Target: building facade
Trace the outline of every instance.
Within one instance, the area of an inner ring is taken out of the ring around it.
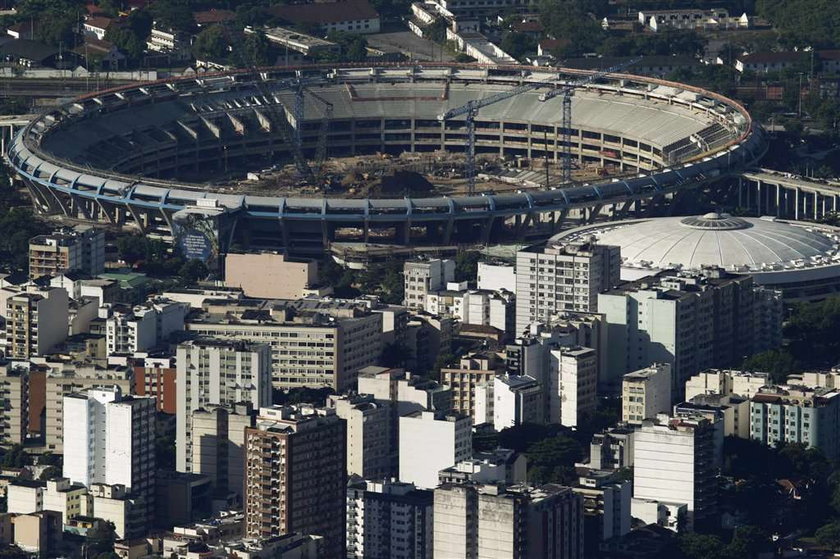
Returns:
[[[355,477],[347,485],[347,559],[385,558],[394,559],[432,559],[433,514],[433,492],[416,488],[413,484],[394,481],[366,481]]]
[[[346,440],[345,423],[331,411],[304,407],[261,408],[256,427],[246,429],[245,458],[245,505],[246,535],[255,539],[295,532],[321,535],[324,539],[324,557],[341,557],[345,555],[346,509]]]
[[[447,259],[433,259],[418,261],[406,261],[403,268],[405,287],[405,305],[412,309],[425,309],[426,294],[443,289],[447,283],[454,281],[455,277],[455,261]]]
[[[434,490],[434,556],[451,559],[485,557],[489,558],[544,559],[584,559],[583,499],[569,488],[556,485],[547,485],[539,487],[494,485],[446,484]]]
[[[618,247],[597,245],[593,243],[571,244],[542,244],[523,249],[517,253],[516,268],[516,336],[521,335],[534,322],[548,323],[553,316],[564,311],[575,311],[594,312],[598,310],[598,294],[611,288],[619,283],[620,253]]]
[[[658,413],[669,413],[672,404],[671,393],[671,365],[666,363],[656,363],[648,367],[624,375],[622,390],[622,422],[640,425],[644,419],[654,418]]]
[[[64,397],[63,425],[75,426],[64,431],[64,458],[62,475],[73,483],[79,483],[90,488],[93,484],[122,485],[135,500],[135,515],[147,523],[151,522],[154,509],[155,491],[155,400],[151,398],[141,398],[123,394],[117,386],[107,389],[90,389],[84,393],[71,394]]]
[[[445,414],[439,412],[419,411],[399,418],[399,480],[413,484],[421,488],[435,488],[438,483],[438,472],[470,457],[472,453],[471,438],[472,419],[468,416],[452,413]]]
[[[673,418],[663,415],[654,420],[645,420],[633,437],[633,515],[637,517],[636,507],[643,507],[649,502],[684,505],[687,511],[685,529],[692,530],[699,525],[714,525],[719,522],[717,476],[720,465],[718,448],[722,441],[722,435],[711,421],[703,417],[685,417]]]
[[[272,395],[271,386],[270,352],[268,345],[224,340],[202,339],[179,344],[177,351],[177,372],[178,376],[176,406],[176,470],[182,472],[191,472],[193,451],[192,426],[193,412],[211,405],[232,407],[240,403],[249,403],[256,409],[271,404]]]

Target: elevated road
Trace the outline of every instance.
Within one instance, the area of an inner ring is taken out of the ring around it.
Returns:
[[[767,169],[756,169],[742,172],[739,187],[739,206],[743,208],[755,209],[759,215],[765,214],[796,219],[806,219],[819,220],[838,211],[840,196],[840,183],[833,181],[826,181],[811,179]]]

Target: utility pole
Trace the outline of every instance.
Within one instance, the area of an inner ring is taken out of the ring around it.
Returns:
[[[802,81],[803,73],[799,71],[799,78],[798,101],[798,117],[801,118],[802,116]]]

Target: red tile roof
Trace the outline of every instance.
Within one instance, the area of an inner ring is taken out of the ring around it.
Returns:
[[[234,11],[226,10],[222,10],[213,9],[206,11],[198,11],[193,14],[196,24],[201,25],[208,25],[230,21],[234,20],[236,16]]]
[[[274,15],[294,23],[302,23],[325,24],[378,18],[379,14],[367,0],[343,0],[337,2],[284,5],[272,6],[268,11]]]
[[[85,20],[84,25],[96,28],[101,29],[107,30],[114,21],[112,18],[105,17],[93,16],[94,17],[89,17]]]

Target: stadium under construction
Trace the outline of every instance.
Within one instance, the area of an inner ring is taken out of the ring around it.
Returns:
[[[669,196],[745,170],[763,154],[767,145],[760,129],[741,105],[716,93],[678,83],[618,73],[593,76],[582,71],[548,68],[432,64],[397,66],[275,68],[204,75],[125,86],[88,95],[50,110],[29,123],[9,144],[6,156],[31,192],[39,211],[77,219],[132,226],[147,234],[173,238],[187,230],[197,252],[226,251],[229,246],[280,249],[299,254],[317,254],[336,240],[424,246],[495,242],[552,235],[571,219],[587,222],[599,216],[623,217],[645,200]],[[520,181],[516,187],[439,190],[370,195],[319,187],[312,179],[333,159],[372,156],[388,159],[407,152],[427,157],[446,152],[463,153],[472,144],[476,158],[568,165],[569,155],[577,168],[610,169],[572,182]],[[275,192],[234,178],[280,162],[295,164],[300,188]],[[461,107],[481,107],[469,114],[446,118]],[[546,94],[564,87],[570,95]]]

